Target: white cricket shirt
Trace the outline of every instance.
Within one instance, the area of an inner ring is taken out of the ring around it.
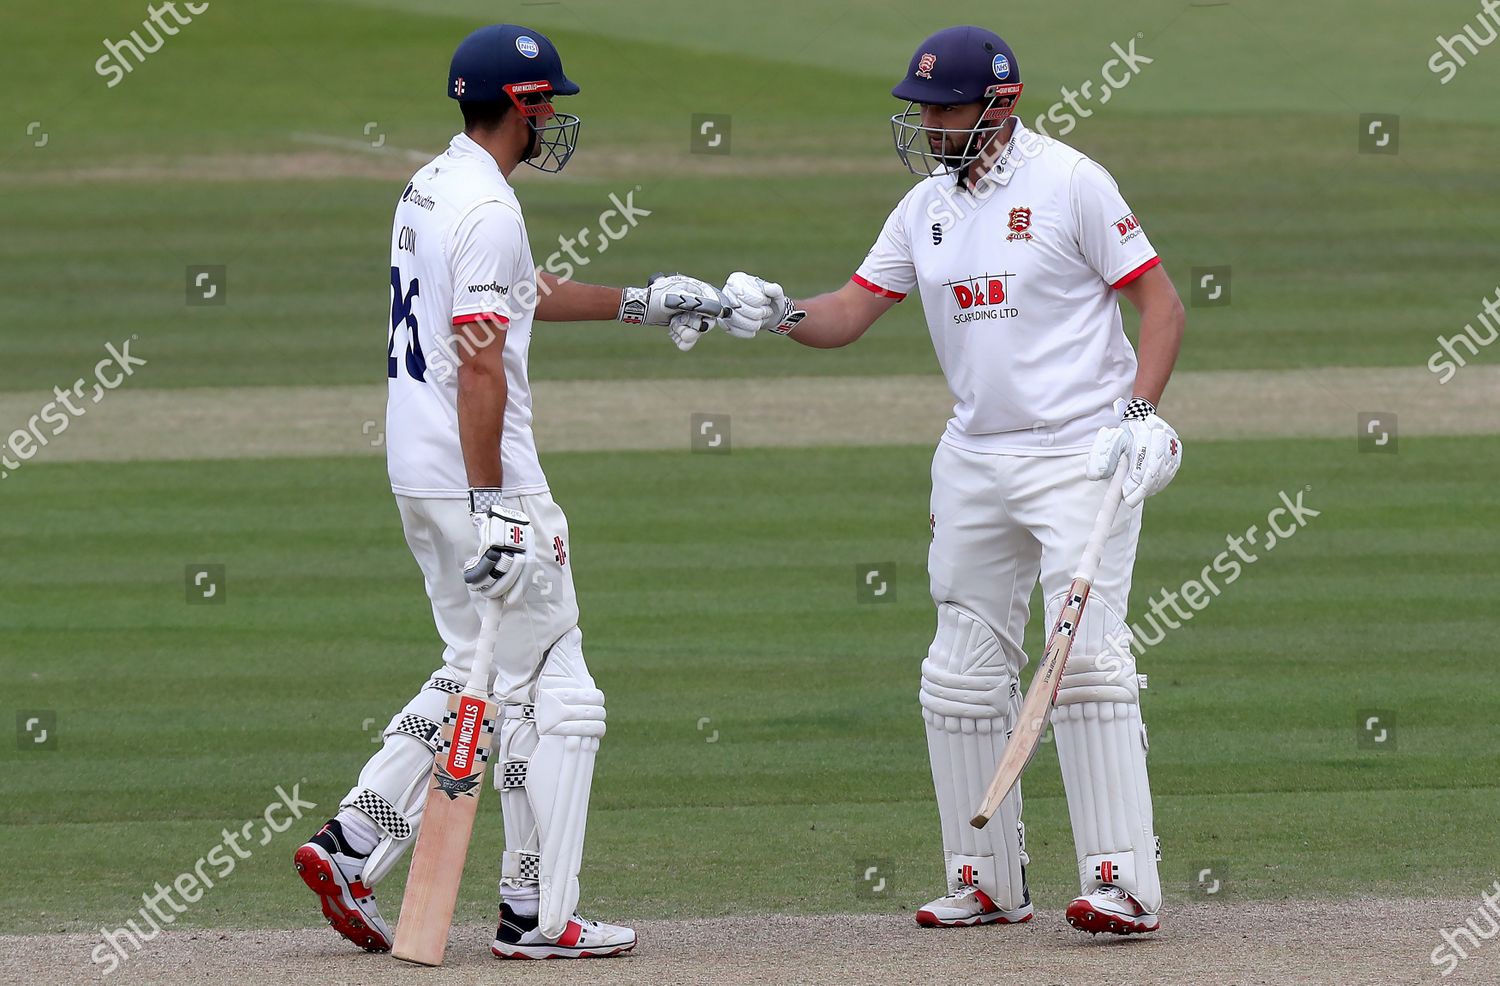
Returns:
[[[543,493],[549,488],[539,462],[531,426],[532,414],[527,362],[536,292],[535,270],[518,201],[491,155],[466,135],[455,136],[447,150],[414,175],[396,207],[391,244],[391,312],[388,347],[388,395],[386,435],[390,479],[394,493],[421,498],[466,497],[469,485],[460,445],[457,408],[459,367],[464,354],[452,327],[489,317],[506,323],[504,363],[508,387],[500,451],[505,496]]]
[[[1108,172],[1080,152],[1052,138],[1025,129],[1018,118],[1007,154],[969,191],[957,188],[955,175],[934,176],[917,183],[898,205],[852,280],[870,290],[898,300],[918,289],[936,353],[956,404],[942,440],[969,452],[1060,456],[1088,449],[1098,428],[1116,423],[1111,402],[1130,395],[1138,363],[1125,333],[1115,292],[1160,261]]]

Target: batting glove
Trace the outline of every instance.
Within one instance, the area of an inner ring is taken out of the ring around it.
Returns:
[[[1132,508],[1167,486],[1180,467],[1182,456],[1182,443],[1174,429],[1156,413],[1155,407],[1147,400],[1136,397],[1127,402],[1117,398],[1113,408],[1122,419],[1119,426],[1101,428],[1097,434],[1086,467],[1087,479],[1102,480],[1110,478],[1121,456],[1128,456],[1128,468],[1122,489],[1124,502]]]
[[[623,290],[621,307],[616,319],[629,324],[669,325],[671,318],[678,313],[697,313],[717,320],[728,313],[728,306],[719,290],[706,282],[686,275],[658,273],[652,276],[645,288],[628,287]]]
[[[465,564],[464,579],[471,591],[488,598],[504,598],[520,585],[523,572],[531,556],[530,520],[521,510],[501,506],[498,502],[472,515],[479,532],[478,554]],[[471,505],[480,493],[493,491],[472,491]]]
[[[728,277],[722,294],[732,308],[722,322],[725,332],[737,338],[752,338],[760,331],[767,330],[784,335],[790,333],[805,316],[805,311],[797,310],[780,285],[743,272],[737,272]]]
[[[688,313],[679,313],[671,317],[668,329],[669,337],[680,351],[687,352],[716,324],[716,320],[704,315]]]

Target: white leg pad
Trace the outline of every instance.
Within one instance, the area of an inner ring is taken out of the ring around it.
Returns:
[[[1109,882],[1132,894],[1147,911],[1159,912],[1162,900],[1157,864],[1159,851],[1153,828],[1153,813],[1146,762],[1147,739],[1140,713],[1136,668],[1128,646],[1104,649],[1094,640],[1086,653],[1070,653],[1051,720],[1070,814],[1082,893],[1088,893]],[[1107,617],[1095,623],[1105,633],[1114,628],[1114,639],[1129,641],[1121,619],[1099,600],[1090,599],[1088,615]]]
[[[589,674],[582,653],[582,633],[575,626],[548,651],[537,684],[533,719],[511,713],[509,705],[502,738],[502,776],[507,848],[502,864],[502,887],[539,887],[539,929],[547,938],[560,936],[576,909],[588,807],[596,753],[605,730],[604,697]],[[524,800],[514,796],[523,790]]]
[[[1026,862],[1019,784],[984,830],[974,829],[969,822],[991,779],[1021,704],[1016,672],[1021,656],[1007,654],[991,628],[968,610],[947,602],[938,606],[938,628],[927,658],[923,663],[920,695],[943,837],[946,876],[950,892],[965,884],[976,886],[1002,909],[1019,909],[1028,899],[1024,873]]]
[[[388,873],[414,839],[422,817],[439,724],[453,694],[463,689],[446,668],[438,670],[384,730],[382,748],[364,765],[356,785],[340,803],[340,807],[352,808],[367,816],[381,837],[368,859],[361,879],[372,888]]]
[[[505,704],[499,744],[499,767],[494,773],[494,783],[500,794],[506,850],[502,858],[500,888],[503,897],[506,888],[537,888],[539,881],[539,846],[538,829],[527,787],[531,759],[538,742],[534,704]]]

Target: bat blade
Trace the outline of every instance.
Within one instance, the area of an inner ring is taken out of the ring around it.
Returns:
[[[1076,578],[1070,588],[1067,604],[1060,615],[1043,657],[1022,703],[1018,721],[1012,731],[982,803],[971,821],[973,827],[982,829],[998,810],[1033,758],[1044,734],[1090,588],[1087,579]]]
[[[484,779],[495,722],[496,704],[467,689],[452,699],[441,733],[442,742],[435,755],[422,822],[414,849],[392,952],[396,958],[431,967],[442,963]]]
[[[1061,613],[1050,637],[1044,655],[1022,704],[1019,721],[1015,724],[985,797],[970,824],[982,829],[997,811],[1033,757],[1045,732],[1048,720],[1101,558],[1122,497],[1124,479],[1129,465],[1125,457],[1121,455],[1105,494]]]

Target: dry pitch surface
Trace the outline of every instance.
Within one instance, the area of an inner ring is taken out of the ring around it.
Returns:
[[[541,381],[535,384],[535,427],[543,461],[552,452],[687,449],[693,413],[711,418],[737,448],[935,444],[952,409],[952,398],[940,376],[805,377],[736,380]],[[125,461],[384,454],[385,385],[344,387],[266,387],[134,390],[128,385],[110,394],[38,452],[37,461]],[[1491,396],[1500,390],[1500,367],[1469,366],[1446,386],[1424,369],[1335,368],[1311,370],[1186,372],[1175,375],[1161,411],[1187,442],[1234,438],[1332,437],[1354,440],[1359,413],[1397,414],[1400,435],[1500,434],[1500,413]],[[40,412],[51,394],[17,392],[0,394],[0,420],[19,423]]]
[[[1055,912],[1044,913],[1028,925],[940,931],[919,929],[907,915],[726,918],[639,923],[640,945],[632,957],[580,962],[498,962],[488,955],[491,927],[471,925],[455,929],[443,969],[427,970],[352,949],[327,928],[294,930],[165,932],[103,981],[115,984],[253,983],[257,986],[322,983],[395,984],[592,984],[900,983],[1071,984],[1319,984],[1494,983],[1500,980],[1500,940],[1484,942],[1446,979],[1429,960],[1444,927],[1454,927],[1473,914],[1478,900],[1360,900],[1337,903],[1208,902],[1169,906],[1164,933],[1140,939],[1092,938],[1068,927]],[[4,960],[0,982],[23,984],[100,981],[88,955],[99,939],[83,935],[0,936]],[[288,870],[288,894],[306,894]]]

